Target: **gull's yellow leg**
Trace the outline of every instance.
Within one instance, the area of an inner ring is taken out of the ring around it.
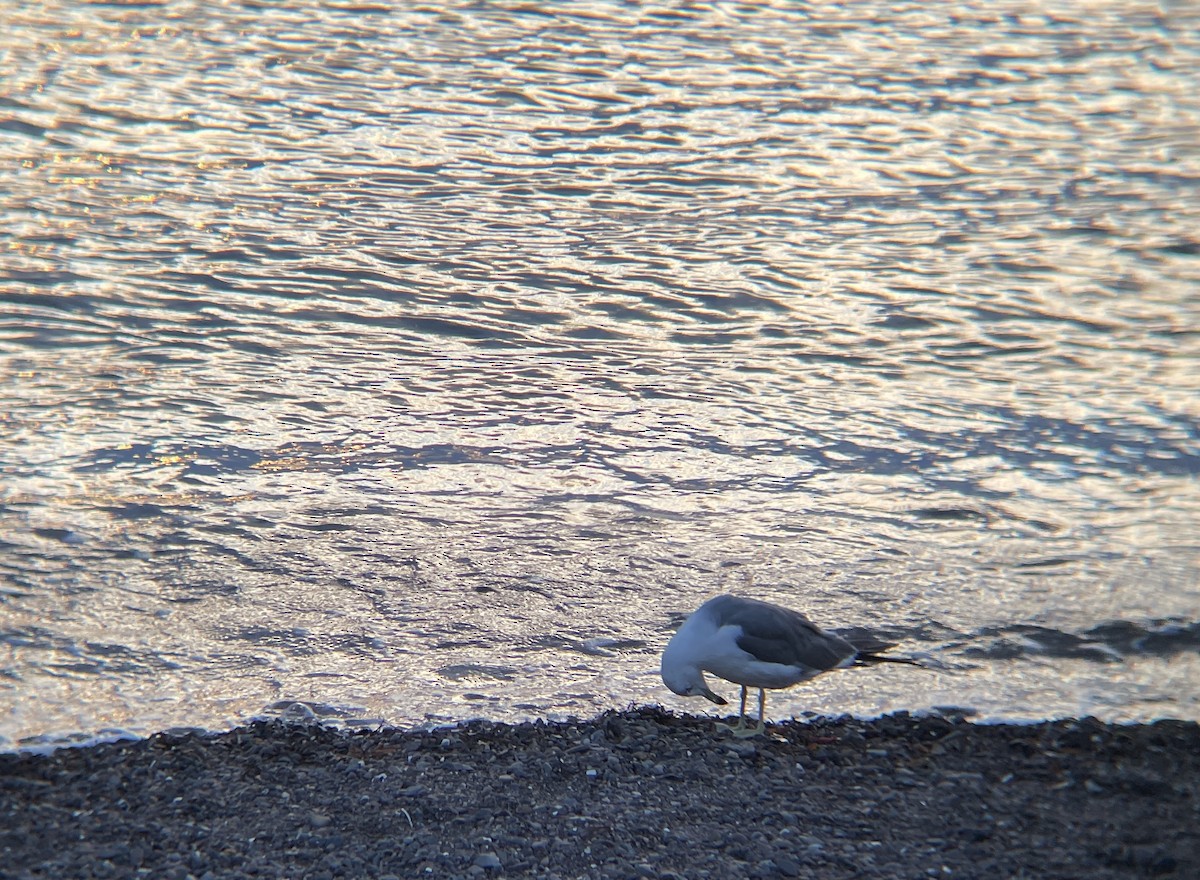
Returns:
[[[743,686],[743,715],[742,722],[738,728],[730,728],[733,735],[739,738],[746,738],[756,736],[765,732],[765,690],[759,687],[759,712],[757,725],[751,728],[744,725],[744,717],[745,689]]]
[[[747,688],[744,684],[741,688],[740,711],[738,721],[736,725],[730,725],[720,722],[716,724],[716,728],[728,730],[735,736],[745,736],[746,724],[746,719],[745,715],[746,711]]]

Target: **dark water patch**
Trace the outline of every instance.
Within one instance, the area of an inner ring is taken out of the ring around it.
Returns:
[[[991,518],[987,511],[968,508],[948,507],[940,508],[922,508],[913,510],[909,513],[917,518],[935,521],[967,521],[988,522]]]
[[[221,638],[228,642],[246,642],[258,648],[277,649],[298,657],[318,656],[326,652],[365,657],[378,657],[386,651],[379,639],[356,633],[316,633],[303,628],[282,629],[265,626],[252,626],[239,629],[222,629]]]
[[[1180,241],[1170,244],[1161,246],[1160,251],[1175,255],[1192,256],[1200,255],[1200,241]]]
[[[0,644],[29,654],[33,671],[53,677],[95,676],[105,678],[118,678],[122,676],[152,676],[181,668],[181,661],[154,651],[110,642],[76,641],[44,627],[26,626],[0,630]]]
[[[48,528],[39,528],[32,531],[40,537],[57,541],[67,544],[79,544],[84,543],[86,539],[80,534],[74,531],[64,529]]]
[[[994,660],[1009,660],[1033,656],[1043,656],[1061,659],[1079,659],[1104,663],[1121,661],[1137,655],[1154,655],[1164,657],[1200,651],[1200,624],[1183,620],[1159,620],[1144,624],[1125,621],[1115,621],[1099,625],[1077,634],[1052,628],[1022,624],[981,629],[971,640],[986,640],[984,645],[969,644],[960,651],[963,655]],[[962,646],[951,644],[950,649]]]
[[[85,652],[94,659],[99,671],[109,674],[119,675],[130,672],[143,673],[158,669],[180,669],[180,663],[144,650],[134,650],[125,645],[102,643],[86,642],[83,647]]]
[[[473,679],[489,679],[501,681],[510,681],[518,675],[518,670],[512,667],[477,664],[460,664],[441,667],[437,672],[452,681],[459,681]]]
[[[118,506],[108,506],[103,508],[116,518],[131,520],[151,519],[167,515],[168,511],[160,505],[149,503],[128,503]]]
[[[1200,623],[1177,620],[1162,620],[1143,625],[1127,621],[1116,621],[1095,627],[1085,633],[1088,638],[1110,646],[1123,655],[1144,654],[1167,656],[1190,652],[1200,651]]]
[[[1043,559],[1027,560],[1015,563],[1014,567],[1021,570],[1025,570],[1033,572],[1039,572],[1046,569],[1058,568],[1071,565],[1079,561],[1078,560],[1059,557],[1054,557]]]
[[[191,445],[153,441],[129,444],[122,447],[103,449],[88,453],[74,469],[84,473],[108,470],[130,465],[161,467],[182,467],[182,476],[217,473],[223,470],[238,471],[254,468],[263,462],[265,455],[252,450],[208,445]]]
[[[1182,438],[1157,426],[1101,419],[1078,422],[1032,414],[1021,415],[1002,408],[994,408],[989,413],[1001,427],[971,431],[933,434],[919,429],[910,432],[911,438],[939,451],[930,455],[931,462],[953,454],[994,455],[1022,470],[1050,464],[1060,464],[1082,472],[1101,474],[1115,471],[1133,474],[1200,475],[1200,445],[1190,441],[1196,436],[1196,424],[1187,423],[1188,439]]]

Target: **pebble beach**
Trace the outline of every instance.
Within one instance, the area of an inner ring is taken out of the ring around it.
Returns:
[[[760,737],[740,741],[715,729],[712,719],[637,708],[578,721],[507,724],[478,721],[440,729],[342,731],[314,724],[261,722],[220,734],[182,733],[49,752],[0,754],[0,878],[339,878],[475,877],[628,878],[809,877],[813,878],[1200,877],[1200,725],[1182,720],[1118,726],[1084,718],[1026,725],[980,724],[955,716],[894,714],[874,720],[820,718],[774,724]]]

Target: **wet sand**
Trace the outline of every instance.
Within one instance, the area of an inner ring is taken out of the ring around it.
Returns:
[[[145,740],[60,750],[48,755],[0,755],[0,878],[374,878],[511,876],[629,878],[805,877],[820,878],[1107,878],[1200,876],[1200,725],[1176,721],[1114,727],[1090,719],[1023,726],[974,724],[959,718],[895,715],[876,720],[828,719],[772,725],[766,736],[742,741],[714,730],[712,720],[642,708],[575,722],[508,725],[480,721],[441,730],[341,732],[313,725],[262,723],[216,735],[158,735]]]

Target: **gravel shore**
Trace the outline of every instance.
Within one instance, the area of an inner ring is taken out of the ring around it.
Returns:
[[[1200,873],[1200,725],[1175,721],[1116,727],[1088,719],[1022,726],[974,724],[954,717],[893,715],[870,721],[841,718],[771,725],[766,736],[743,741],[715,731],[712,720],[641,708],[584,721],[509,725],[479,721],[441,730],[342,732],[314,725],[260,723],[217,735],[157,735],[146,740],[60,750],[48,755],[0,755],[0,878],[372,878],[525,876],[571,878],[1042,878],[1199,877]]]

